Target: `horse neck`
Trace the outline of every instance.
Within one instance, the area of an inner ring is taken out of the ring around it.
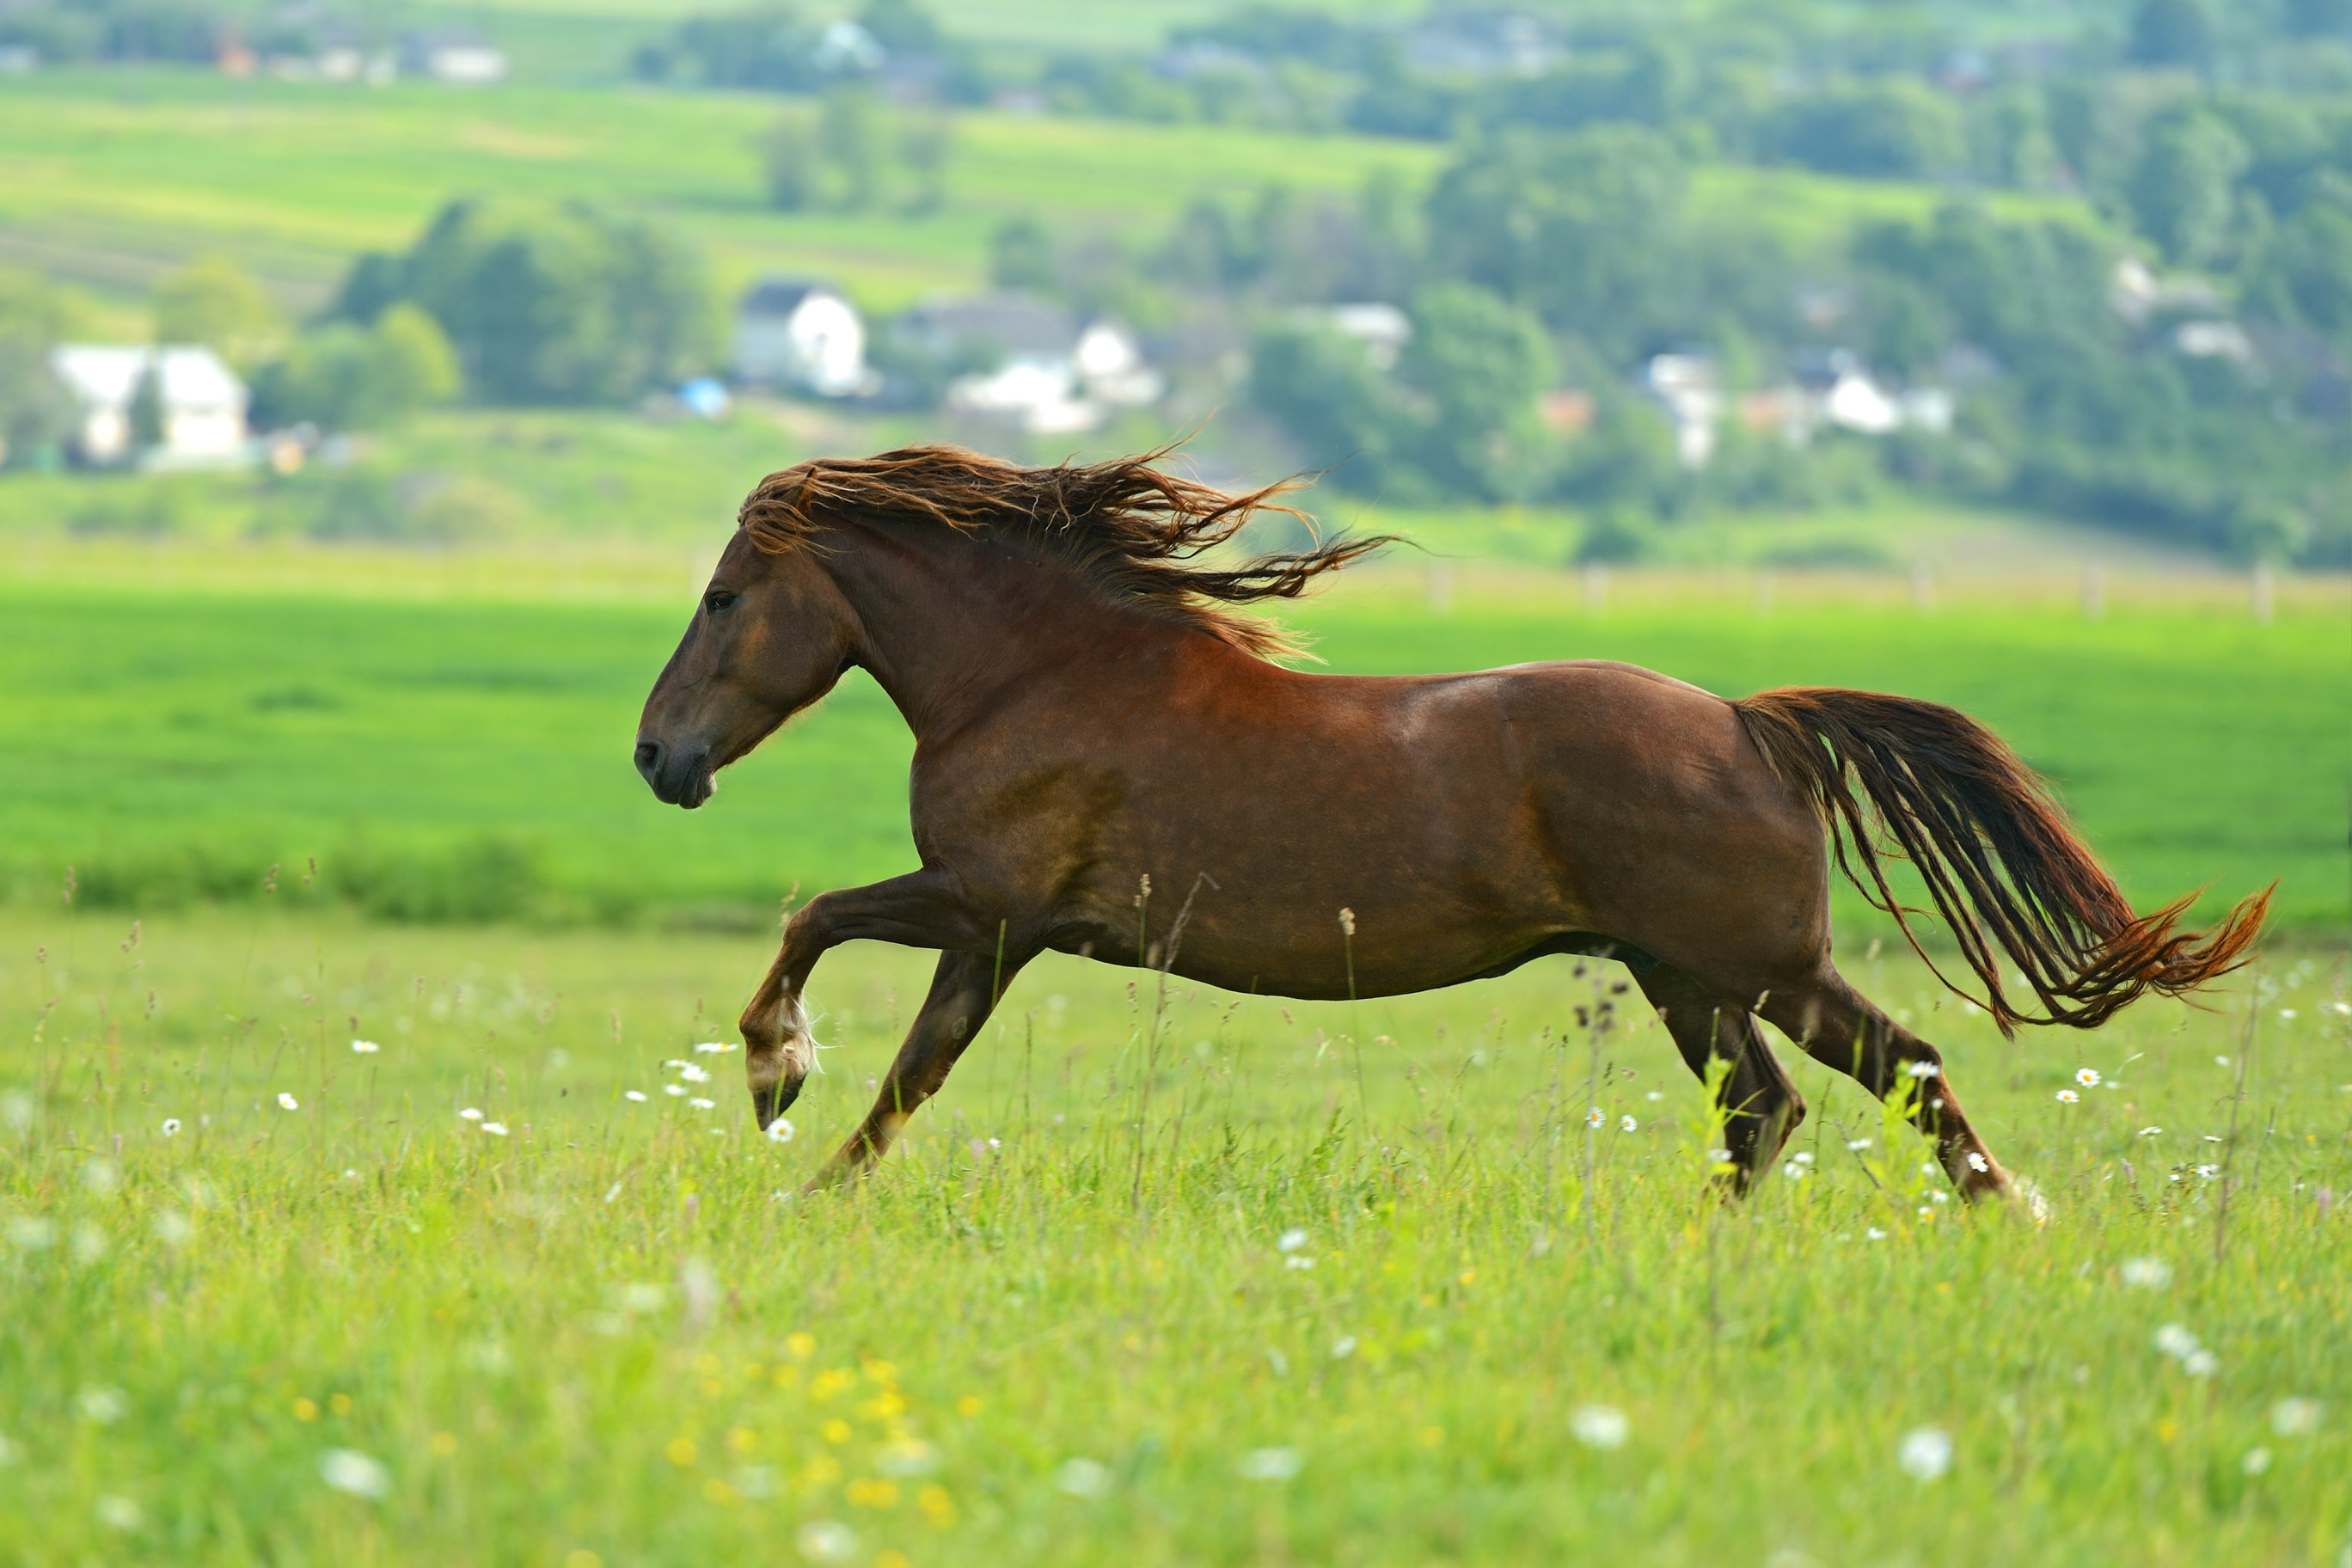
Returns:
[[[1084,583],[1074,569],[1003,541],[932,527],[862,525],[831,530],[820,557],[858,620],[855,659],[888,694],[918,737],[955,728],[969,715],[985,709],[1003,688],[1040,669],[1061,666],[1135,637],[1175,634],[1178,628],[1137,608],[1105,598]]]

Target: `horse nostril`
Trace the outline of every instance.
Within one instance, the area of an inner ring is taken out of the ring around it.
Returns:
[[[662,754],[662,747],[657,742],[641,741],[635,746],[634,755],[635,766],[641,774],[650,779],[659,765]]]

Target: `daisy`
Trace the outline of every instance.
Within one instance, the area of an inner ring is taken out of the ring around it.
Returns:
[[[1598,1105],[1590,1109],[1585,1119],[1589,1127],[1597,1129],[1604,1125],[1606,1121],[1605,1113]]]
[[[2080,1095],[2074,1090],[2070,1089],[2063,1089],[2057,1091],[2055,1098],[2059,1102],[2068,1104],[2079,1103]]]
[[[1938,1065],[1929,1061],[1920,1060],[1910,1063],[1906,1070],[1910,1078],[1922,1080],[1937,1077],[1940,1070]]]
[[[478,1108],[467,1107],[457,1112],[460,1119],[471,1121],[478,1122],[483,1120],[484,1114]]]
[[[646,1101],[648,1098],[642,1090],[631,1089],[625,1092],[625,1098],[630,1101],[643,1103]]]
[[[162,1134],[166,1137],[175,1136],[181,1130],[183,1124],[178,1118],[165,1118],[161,1126]]]
[[[1970,1152],[1966,1157],[1967,1163],[1970,1169],[1979,1173],[1988,1173],[1990,1168],[1989,1163],[1981,1152]]]
[[[680,1063],[677,1069],[679,1078],[684,1081],[690,1083],[701,1083],[709,1081],[711,1076],[709,1070],[689,1063]]]
[[[708,1110],[715,1108],[715,1102],[710,1100],[698,1097],[689,1100],[689,1103],[693,1108]]]
[[[504,1137],[509,1135],[509,1128],[501,1122],[485,1121],[481,1125],[481,1131],[487,1134]]]
[[[1621,1131],[1627,1133],[1634,1132],[1637,1129],[1638,1123],[1635,1118],[1629,1113],[1621,1117],[1620,1123]]]
[[[791,1142],[795,1134],[794,1125],[787,1120],[779,1118],[769,1125],[764,1135],[770,1142],[781,1144]]]
[[[380,1045],[373,1040],[354,1039],[351,1043],[351,1047],[355,1054],[377,1054],[380,1050]]]
[[[684,1086],[679,1084],[667,1084],[663,1086],[665,1094],[673,1097],[685,1097],[688,1091]]]
[[[299,1109],[299,1102],[295,1096],[289,1092],[280,1092],[278,1097],[278,1101],[282,1109],[290,1111]]]
[[[2085,1067],[2078,1069],[2074,1076],[2076,1083],[2086,1088],[2098,1086],[2101,1081],[2101,1075],[2097,1069]]]

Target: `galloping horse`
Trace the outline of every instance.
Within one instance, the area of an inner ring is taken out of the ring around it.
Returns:
[[[1832,688],[1777,689],[1733,701],[1627,664],[1572,660],[1456,675],[1363,679],[1286,668],[1279,633],[1233,606],[1287,596],[1388,540],[1340,540],[1219,569],[1202,561],[1285,487],[1231,496],[1161,470],[1162,456],[1027,469],[948,447],[800,463],[761,482],[642,715],[634,758],[658,799],[692,809],[711,796],[714,776],[859,666],[890,696],[916,736],[909,808],[921,868],[870,886],[821,893],[789,919],[777,959],[741,1016],[753,1112],[763,1130],[794,1100],[816,1058],[802,997],[820,956],[860,938],[940,950],[934,983],[866,1118],[826,1168],[832,1177],[869,1167],[948,1074],[1021,967],[1047,948],[1247,991],[1318,999],[1406,994],[1500,974],[1547,953],[1622,960],[1695,1072],[1719,1057],[1735,1184],[1769,1167],[1805,1109],[1756,1025],[1758,1016],[1880,1096],[1916,1078],[1916,1119],[1963,1195],[2002,1192],[2011,1179],[1964,1115],[1935,1049],[1860,995],[1831,963],[1831,858],[1913,936],[1882,858],[1912,861],[1996,1021],[2096,1026],[2141,994],[2193,989],[2242,963],[2268,903],[2258,894],[2205,936],[2176,930],[2188,899],[2139,918],[2028,769],[1990,732],[1948,707]],[[2004,954],[2034,996],[2014,1002],[2003,987]]]

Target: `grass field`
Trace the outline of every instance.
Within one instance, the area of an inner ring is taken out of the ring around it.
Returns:
[[[381,913],[570,920],[717,920],[765,927],[782,894],[877,879],[911,868],[903,784],[912,742],[887,698],[860,675],[729,775],[713,805],[691,816],[656,805],[627,763],[636,710],[683,624],[698,572],[688,552],[444,555],[251,548],[52,545],[0,588],[0,741],[19,762],[0,781],[10,840],[0,855],[23,897],[46,896],[70,863],[92,899],[134,913],[204,897],[250,897],[265,867],[318,858],[331,883]],[[1590,613],[1568,575],[1465,570],[1450,612],[1430,610],[1418,571],[1370,569],[1294,615],[1331,669],[1379,673],[1468,668],[1555,658],[1624,658],[1731,696],[1779,684],[1854,684],[1951,701],[1993,724],[2058,784],[2089,837],[2143,904],[2208,887],[2207,912],[2277,878],[2279,926],[2332,939],[2347,920],[2344,795],[2352,751],[2339,717],[2351,663],[2340,584],[2293,590],[2273,625],[2256,625],[2226,585],[2118,590],[2105,619],[2084,621],[2066,584],[1960,595],[1922,616],[1892,584],[1783,582],[1768,613],[1745,578],[1622,578],[1603,612]]]
[[[698,1055],[765,955],[757,940],[373,928],[275,909],[147,921],[57,905],[0,913],[0,1542],[13,1563],[426,1564],[1396,1563],[2335,1564],[2352,1528],[2350,1283],[2333,1203],[2349,1181],[2342,973],[2297,962],[2204,1015],[2154,1004],[2094,1037],[2001,1043],[1901,963],[1854,963],[1857,979],[1939,1041],[1995,1150],[2041,1184],[2053,1217],[1963,1212],[1853,1086],[1801,1071],[1815,1114],[1753,1203],[1709,1201],[1702,1096],[1648,1018],[1580,1028],[1621,972],[1547,963],[1505,981],[1356,1008],[1223,997],[1058,959],[1032,968],[890,1166],[857,1192],[790,1195],[859,1110],[925,978],[919,954],[845,949],[814,983],[830,1050],[782,1147],[751,1136],[731,1054]]]

